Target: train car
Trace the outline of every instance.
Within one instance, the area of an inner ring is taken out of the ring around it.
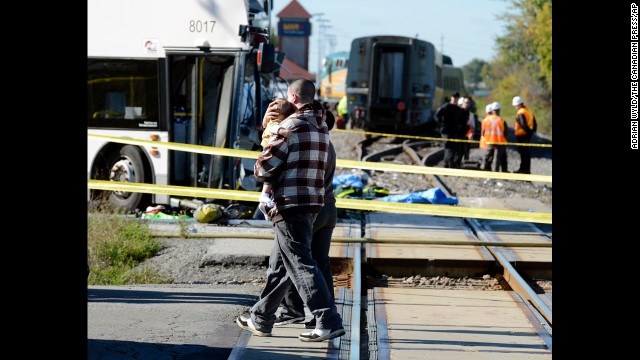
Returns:
[[[320,80],[320,97],[321,101],[327,104],[331,110],[335,110],[337,104],[342,97],[346,95],[345,89],[346,85],[347,68],[349,59],[349,52],[338,52],[324,56],[322,63],[322,70]]]
[[[443,96],[442,81],[442,56],[431,43],[420,39],[398,36],[381,35],[357,38],[352,41],[346,81],[346,92],[348,99],[348,109],[351,119],[351,127],[369,130],[391,131],[395,133],[407,133],[422,127],[428,127],[428,123],[433,121],[433,116]]]

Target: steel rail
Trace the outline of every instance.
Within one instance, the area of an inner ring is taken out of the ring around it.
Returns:
[[[488,249],[498,261],[504,269],[504,277],[514,291],[515,291],[528,301],[532,303],[535,308],[539,311],[550,324],[552,324],[552,311],[533,290],[519,274],[517,271],[511,264],[501,250],[493,246],[487,245]],[[483,241],[490,242],[490,240],[486,234],[487,233],[476,219],[468,219],[468,222],[475,231],[477,236]]]
[[[353,299],[351,315],[350,358],[350,360],[360,360],[360,326],[361,304],[362,285],[361,278],[361,254],[362,248],[360,243],[356,243],[353,258]]]

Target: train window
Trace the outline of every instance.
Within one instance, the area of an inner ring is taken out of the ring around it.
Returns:
[[[378,98],[378,102],[382,104],[387,103],[387,104],[396,103],[393,101],[402,99],[403,79],[404,57],[404,52],[400,51],[381,51],[380,56],[378,70],[378,85],[377,90]]]

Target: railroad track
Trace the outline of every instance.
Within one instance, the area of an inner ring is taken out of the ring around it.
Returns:
[[[351,342],[361,345],[359,353],[369,353],[368,358],[385,358],[386,351],[379,352],[379,344],[375,343],[379,331],[386,335],[386,320],[380,321],[379,314],[374,314],[377,304],[375,288],[422,288],[441,289],[513,291],[522,302],[527,309],[523,309],[532,322],[539,324],[536,329],[548,348],[552,348],[551,338],[552,330],[551,294],[538,285],[535,280],[526,274],[520,274],[511,263],[509,250],[494,246],[486,246],[485,249],[491,253],[501,271],[492,278],[451,278],[444,276],[418,276],[392,277],[373,275],[371,269],[359,271],[365,275],[357,280],[352,274],[341,274],[337,276],[336,286],[363,287],[358,292],[367,296],[368,305],[367,328],[372,330],[367,333],[362,323],[360,333],[366,334],[367,340],[354,342],[355,332],[350,332]],[[442,149],[429,141],[402,141],[392,140],[382,149],[371,151],[372,145],[382,138],[371,136],[358,144],[358,158],[363,161],[387,161],[400,162],[401,155],[406,155],[413,165],[432,165],[438,163],[442,156]],[[484,226],[482,222],[475,219],[464,219],[469,232],[477,239],[488,242],[500,237]],[[427,182],[441,189],[449,196],[455,196],[455,190],[449,188],[440,177],[433,175],[424,175]],[[363,265],[354,263],[354,268]],[[351,354],[358,350],[350,349]],[[532,225],[527,223],[524,227]],[[550,282],[546,285],[550,288]]]

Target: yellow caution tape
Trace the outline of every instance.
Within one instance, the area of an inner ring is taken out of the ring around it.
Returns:
[[[352,160],[336,159],[336,167],[342,167],[368,170],[387,171],[392,171],[405,173],[441,175],[446,176],[458,176],[478,178],[513,180],[544,182],[552,183],[552,176],[544,175],[511,173],[447,168],[397,164],[376,162],[368,162]],[[181,151],[215,155],[219,155],[244,158],[257,159],[261,152],[254,151],[243,150],[197,145],[167,142],[162,142],[119,137],[93,134],[88,134],[88,137],[106,140],[119,143],[145,146],[161,147]]]
[[[359,210],[412,214],[432,215],[454,217],[486,219],[542,223],[552,224],[552,213],[543,213],[503,210],[471,208],[446,205],[420,204],[386,202],[371,200],[366,200],[342,198],[336,198],[336,207]],[[226,200],[257,202],[260,193],[253,191],[216,189],[138,183],[126,182],[118,182],[102,180],[93,180],[89,179],[87,188],[101,190],[150,193],[194,197],[199,198],[212,198]]]
[[[196,153],[246,158],[257,159],[261,152],[224,148],[190,144],[144,140],[112,136],[93,134],[88,134],[88,138],[93,138],[106,140],[119,143],[146,146],[160,147],[169,149]]]
[[[460,142],[467,143],[481,143],[477,140],[457,139],[452,139],[431,137],[417,136],[396,134],[386,133],[382,133],[363,131],[350,130],[342,129],[333,129],[332,131],[338,132],[342,132],[362,134],[376,136],[395,137],[415,139],[423,140],[442,141]],[[551,148],[552,144],[523,143],[503,142],[487,142],[487,144],[502,145],[524,146],[537,147],[546,147]]]
[[[354,199],[337,198],[336,206],[352,209],[411,214],[423,214],[456,217],[516,221],[543,223],[552,224],[552,213],[542,213],[518,211],[506,210],[473,208],[445,205],[423,204],[401,203]]]
[[[488,178],[508,180],[537,181],[535,182],[552,182],[552,176],[545,175],[527,174],[473,170],[419,166],[388,163],[374,162],[368,162],[349,160],[344,160],[338,159],[336,165],[338,167],[358,168],[363,169],[385,171],[392,171],[405,173],[428,174],[450,176],[460,176],[478,178]]]

